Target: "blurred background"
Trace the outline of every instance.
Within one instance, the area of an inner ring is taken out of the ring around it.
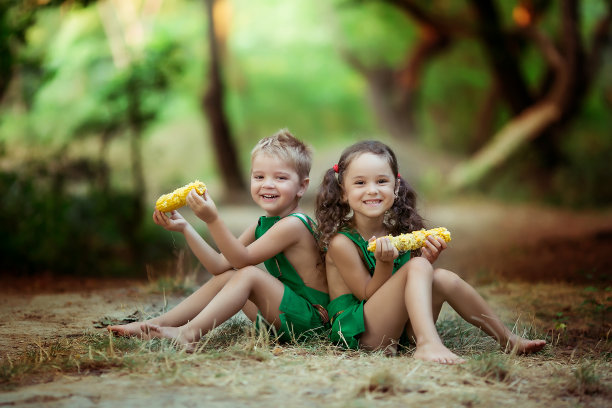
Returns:
[[[516,203],[531,203],[573,211],[611,208],[612,189],[612,0],[431,0],[326,0],[171,0],[0,0],[0,272],[14,277],[43,273],[72,275],[141,277],[184,258],[183,239],[152,224],[151,215],[156,198],[196,179],[204,180],[220,208],[227,208],[238,231],[255,221],[258,212],[242,210],[251,206],[247,192],[250,150],[259,139],[285,127],[314,148],[315,159],[306,206],[309,210],[323,171],[335,164],[342,149],[357,140],[375,137],[391,145],[399,155],[401,171],[427,202],[450,201],[466,195]]]

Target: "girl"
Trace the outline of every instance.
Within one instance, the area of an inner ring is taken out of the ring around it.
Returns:
[[[542,340],[528,340],[514,334],[501,322],[481,296],[467,283],[451,271],[431,267],[447,244],[440,238],[429,237],[427,244],[412,260],[410,253],[399,254],[386,235],[395,235],[420,229],[425,225],[415,209],[416,194],[400,176],[395,154],[387,145],[374,141],[363,141],[350,146],[343,152],[337,165],[326,172],[317,196],[316,215],[320,233],[319,242],[322,251],[326,251],[326,270],[331,300],[328,311],[332,323],[331,340],[351,348],[384,349],[409,337],[416,341],[415,358],[447,364],[461,363],[465,361],[444,346],[436,330],[435,323],[445,300],[466,320],[497,339],[502,347],[522,353],[530,353],[542,349],[546,342]],[[376,240],[376,251],[372,253],[366,250],[369,236]]]

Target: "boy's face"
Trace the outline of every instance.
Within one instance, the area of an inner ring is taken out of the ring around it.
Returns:
[[[268,216],[285,216],[292,212],[297,206],[299,200],[307,189],[309,181],[308,178],[301,179],[292,165],[274,156],[261,153],[252,158],[251,183],[251,195],[255,203],[262,208],[266,212]]]

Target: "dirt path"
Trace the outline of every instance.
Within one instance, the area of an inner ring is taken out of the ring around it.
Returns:
[[[359,393],[365,379],[376,375],[380,360],[362,356],[354,358],[341,353],[333,357],[316,355],[282,356],[287,350],[264,361],[240,358],[222,360],[209,366],[202,362],[189,369],[196,378],[193,382],[126,371],[112,371],[86,375],[61,375],[44,379],[43,383],[26,385],[0,394],[0,406],[47,407],[78,406],[133,406],[137,407],[186,406],[229,407],[239,406],[260,407],[281,403],[290,406],[395,406],[409,402],[418,406],[436,406],[452,400],[456,406],[572,406],[578,403],[590,406],[604,406],[605,397],[584,398],[545,392],[559,362],[546,357],[521,359],[522,376],[513,383],[500,383],[468,375],[464,367],[443,367],[416,362],[409,358],[386,359],[385,369],[399,375],[397,390],[391,394]],[[430,226],[447,226],[453,233],[452,245],[439,261],[440,265],[455,270],[478,288],[494,281],[571,282],[583,285],[609,285],[612,268],[612,213],[577,213],[530,206],[505,206],[494,203],[468,200],[449,206],[432,205],[425,213]],[[15,358],[36,343],[47,344],[58,339],[81,336],[85,331],[97,332],[92,323],[104,316],[124,317],[137,310],[154,312],[179,299],[149,292],[145,282],[131,281],[70,280],[47,277],[34,280],[12,280],[0,288],[0,356]],[[504,293],[497,287],[488,292],[488,298],[497,308],[518,295],[516,287],[507,286]],[[255,219],[251,210],[227,207],[224,216],[237,224]],[[502,313],[503,318],[515,318],[514,309]],[[553,299],[557,293],[543,293],[537,296]],[[268,378],[273,371],[274,381]]]

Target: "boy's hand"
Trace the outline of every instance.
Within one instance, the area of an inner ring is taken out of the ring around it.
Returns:
[[[187,196],[186,201],[187,205],[191,208],[195,215],[197,216],[205,222],[208,223],[215,221],[218,217],[218,213],[215,205],[207,190],[203,195],[196,194],[198,193],[194,190],[191,190]]]
[[[426,258],[429,262],[433,264],[435,262],[442,251],[447,248],[447,243],[442,238],[431,235],[427,237],[426,245],[422,248],[421,252],[422,256]]]
[[[170,217],[169,217],[164,213],[156,209],[153,214],[153,220],[156,224],[161,226],[167,230],[172,231],[180,232],[184,232],[185,228],[189,225],[187,221],[175,210],[172,211]]]
[[[390,237],[384,236],[386,237],[377,238],[373,237],[368,241],[376,240],[376,249],[374,254],[377,261],[384,262],[392,262],[398,257],[399,253],[395,246],[391,242]]]

